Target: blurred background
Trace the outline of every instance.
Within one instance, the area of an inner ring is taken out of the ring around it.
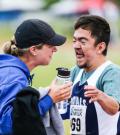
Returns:
[[[108,56],[108,58],[115,62],[115,63],[120,65],[120,0],[0,0],[0,51],[2,54],[2,47],[3,43],[11,39],[14,33],[17,26],[22,22],[27,19],[34,18],[38,18],[43,20],[47,22],[52,25],[57,32],[62,34],[66,36],[67,37],[67,41],[64,46],[58,47],[59,51],[58,52],[54,54],[54,56],[50,65],[45,67],[38,67],[31,73],[35,74],[33,81],[33,86],[39,88],[37,87],[44,86],[48,86],[55,77],[56,75],[56,68],[59,67],[68,67],[69,69],[75,65],[75,60],[74,51],[72,47],[72,41],[73,29],[74,23],[79,16],[86,14],[92,14],[99,15],[107,19],[111,27],[112,32],[111,35],[111,39],[109,47]],[[65,122],[66,131],[66,135],[69,135],[69,126],[68,121],[66,124]]]

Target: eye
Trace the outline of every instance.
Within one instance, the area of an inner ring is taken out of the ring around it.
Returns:
[[[48,48],[53,48],[53,46],[52,45],[48,45]]]
[[[85,45],[86,44],[86,40],[83,39],[79,41],[82,45]]]
[[[81,41],[81,42],[84,46],[86,43],[87,42]]]

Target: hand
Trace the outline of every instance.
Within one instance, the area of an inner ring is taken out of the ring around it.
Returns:
[[[70,98],[71,96],[72,82],[69,82],[65,84],[59,86],[55,84],[55,81],[53,81],[50,87],[49,95],[52,99],[54,103],[61,102],[59,101],[65,100]]]
[[[105,112],[111,115],[113,115],[117,113],[119,109],[119,104],[113,97],[109,96],[105,93],[93,86],[87,85],[83,88],[85,89],[85,94],[84,92],[85,97],[89,97],[90,98],[89,103],[96,101],[97,101]]]
[[[95,87],[93,86],[87,85],[83,88],[87,91],[84,93],[85,97],[86,97],[90,98],[89,103],[96,101],[98,101],[102,98],[103,92]]]

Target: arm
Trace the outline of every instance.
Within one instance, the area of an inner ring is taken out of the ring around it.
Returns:
[[[70,82],[60,86],[55,85],[55,82],[53,82],[50,87],[49,90],[48,94],[39,100],[38,106],[40,111],[40,113],[43,117],[45,115],[48,110],[52,107],[53,103],[56,103],[66,99],[70,98],[71,94],[71,89],[72,83]]]
[[[90,102],[91,101],[96,101],[100,104],[103,109],[103,110],[112,115],[114,115],[117,111],[118,113],[119,108],[120,98],[120,86],[119,88],[120,80],[120,68],[116,67],[118,66],[112,65],[108,67],[100,77],[97,84],[97,88],[92,86],[87,86],[85,87],[86,91],[85,94],[86,96],[91,98]]]
[[[86,90],[85,95],[85,96],[90,98],[89,102],[91,103],[92,102],[96,101],[100,104],[104,111],[111,115],[113,115],[118,112],[119,108],[119,104],[113,97],[109,96],[105,93],[93,86],[88,86],[90,85],[86,86],[85,87],[84,89]]]

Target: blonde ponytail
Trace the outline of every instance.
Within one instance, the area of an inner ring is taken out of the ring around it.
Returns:
[[[18,54],[19,49],[16,47],[15,42],[16,41],[12,40],[10,41],[9,41],[5,43],[4,44],[3,50],[5,54],[10,54],[15,56],[19,56],[19,52]]]
[[[28,53],[28,48],[21,49],[16,46],[15,39],[13,39],[9,41],[4,43],[3,48],[3,52],[6,54],[10,54],[14,56],[18,56],[16,57],[23,56],[27,51]]]

